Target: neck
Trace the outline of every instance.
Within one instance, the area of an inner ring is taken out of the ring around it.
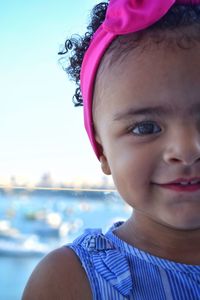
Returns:
[[[172,228],[166,225],[160,224],[149,218],[139,213],[134,212],[130,219],[121,226],[116,230],[116,234],[122,239],[128,243],[144,251],[156,256],[177,262],[182,263],[194,265],[200,265],[200,229],[196,230],[180,230]]]

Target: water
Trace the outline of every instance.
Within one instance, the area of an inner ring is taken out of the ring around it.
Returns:
[[[56,192],[40,192],[30,193],[23,191],[16,193],[6,193],[1,191],[0,196],[0,299],[5,300],[16,300],[21,299],[21,295],[29,276],[36,265],[46,253],[60,246],[72,241],[76,237],[83,232],[84,229],[89,227],[96,228],[102,228],[104,233],[113,222],[126,219],[130,216],[130,209],[124,204],[116,193],[102,193],[86,192],[76,193],[70,192],[66,193]]]

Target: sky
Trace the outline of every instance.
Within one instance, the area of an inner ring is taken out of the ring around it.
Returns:
[[[91,8],[99,1],[91,0],[58,0],[8,0],[1,3],[0,17],[1,31],[0,64],[0,80],[1,84],[0,93],[0,137],[1,141],[0,154],[0,183],[5,183],[9,181],[11,176],[15,176],[19,182],[24,183],[37,182],[43,173],[50,173],[54,181],[70,182],[89,181],[96,182],[102,178],[102,174],[99,163],[92,150],[83,126],[82,108],[73,106],[72,101],[75,85],[70,81],[58,62],[59,58],[57,54],[67,37],[74,33],[84,33]]]

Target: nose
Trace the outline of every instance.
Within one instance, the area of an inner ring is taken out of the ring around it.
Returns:
[[[174,135],[173,133],[170,139],[169,137],[163,156],[165,163],[170,164],[181,164],[186,166],[190,166],[194,164],[195,163],[200,161],[200,136],[199,132],[193,130],[189,130],[189,128],[185,129],[183,129],[176,132],[174,130]]]

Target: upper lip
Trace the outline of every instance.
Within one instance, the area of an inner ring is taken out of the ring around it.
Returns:
[[[200,177],[193,177],[189,178],[178,178],[172,181],[167,182],[163,183],[161,183],[161,185],[172,184],[176,184],[184,182],[184,183],[188,182],[186,183],[190,183],[194,181],[199,181],[200,183]]]

